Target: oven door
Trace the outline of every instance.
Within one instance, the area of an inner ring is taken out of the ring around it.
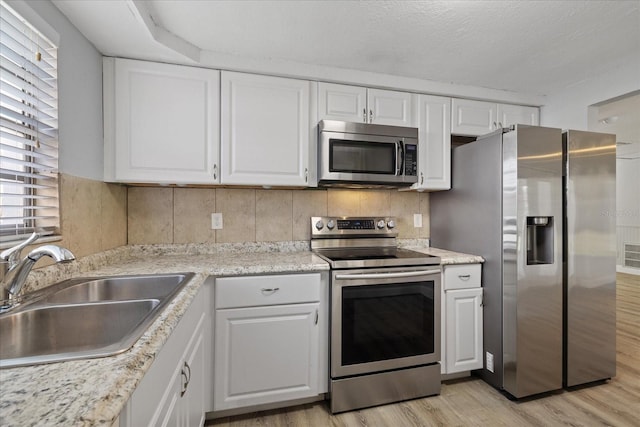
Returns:
[[[440,303],[441,269],[432,267],[398,267],[396,268],[340,270],[332,270],[331,347],[331,378],[336,378],[434,363],[440,361]]]

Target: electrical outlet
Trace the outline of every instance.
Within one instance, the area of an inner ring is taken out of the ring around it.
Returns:
[[[222,229],[223,229],[223,220],[222,213],[212,213],[211,216],[211,229],[217,230]]]
[[[493,354],[489,352],[486,352],[486,369],[491,372],[494,372],[494,365]]]
[[[414,227],[417,228],[422,228],[422,214],[414,214]]]

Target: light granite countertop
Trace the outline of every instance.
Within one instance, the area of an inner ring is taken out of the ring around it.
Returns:
[[[90,277],[110,275],[192,272],[197,273],[165,309],[138,341],[127,351],[116,356],[4,369],[0,369],[0,425],[8,426],[109,426],[116,420],[124,406],[205,281],[210,276],[220,276],[329,270],[328,264],[308,250],[308,242],[287,242],[273,244],[179,245],[127,246],[83,258],[71,264],[56,265],[34,270],[25,288],[29,292],[72,277]],[[443,264],[482,262],[482,258],[433,248],[425,248],[422,241],[411,241],[403,246],[441,257]]]
[[[480,256],[450,251],[436,248],[429,247],[407,246],[404,248],[413,250],[431,255],[440,257],[441,261],[441,265],[462,264],[483,263],[484,259]]]

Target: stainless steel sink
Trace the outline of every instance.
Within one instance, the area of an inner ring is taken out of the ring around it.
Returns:
[[[170,295],[185,278],[186,274],[169,274],[167,275],[130,276],[124,276],[90,279],[72,279],[52,286],[50,295],[43,300],[49,303],[81,303],[88,302],[134,300],[139,299],[163,299]]]
[[[112,355],[128,350],[139,338],[172,299],[184,286],[194,274],[184,274],[106,277],[68,280],[52,286],[39,294],[36,299],[0,315],[0,368],[4,368]]]

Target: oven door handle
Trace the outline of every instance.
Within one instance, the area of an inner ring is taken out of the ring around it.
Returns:
[[[427,270],[415,271],[403,272],[381,273],[370,273],[348,274],[336,274],[335,278],[338,280],[348,280],[371,279],[401,278],[422,276],[426,275],[440,273],[440,270],[434,269],[436,270]]]

